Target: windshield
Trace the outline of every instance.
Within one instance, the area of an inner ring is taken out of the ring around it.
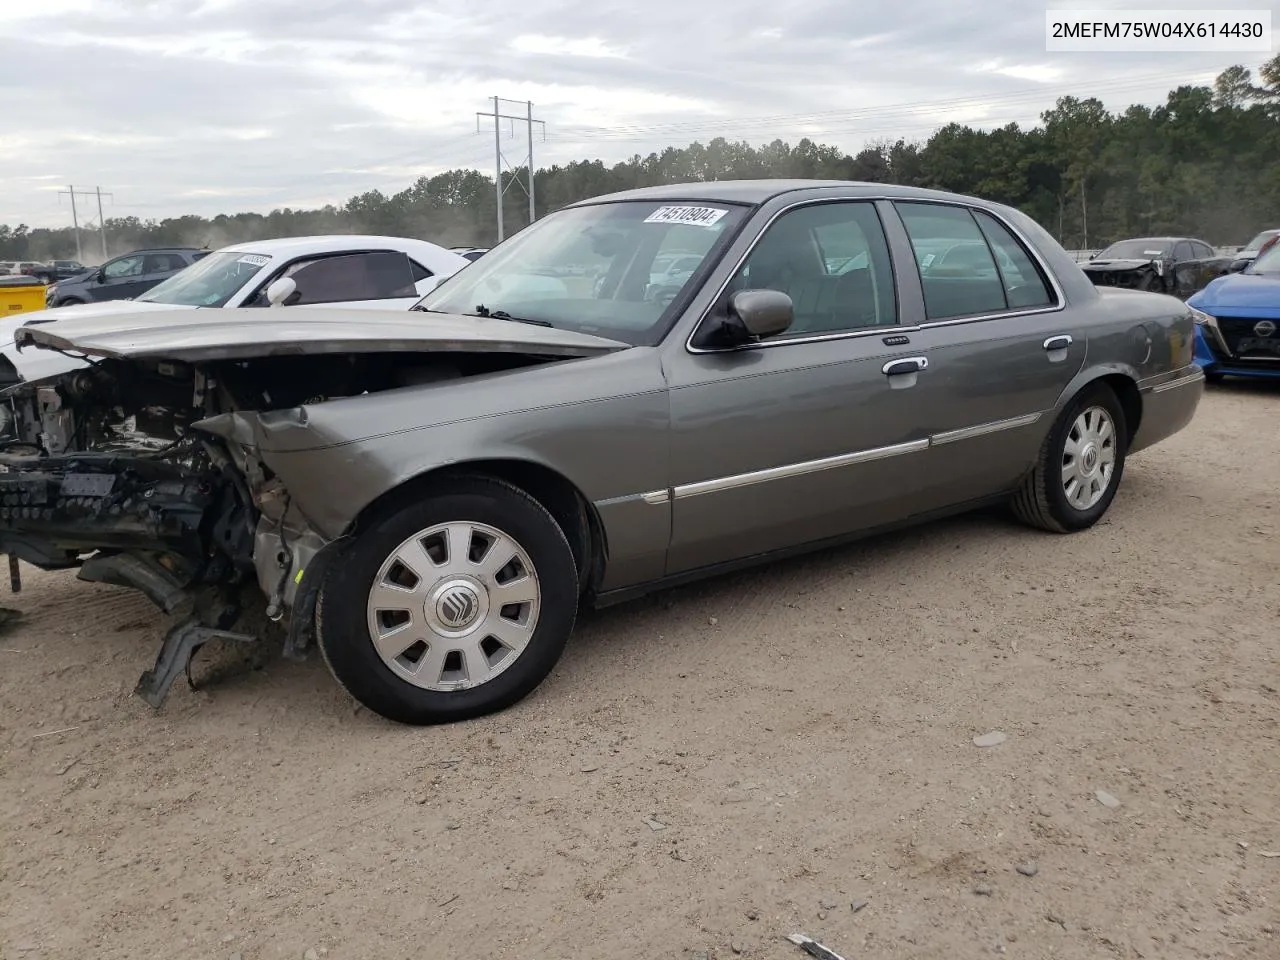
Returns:
[[[1247,267],[1247,272],[1254,274],[1280,275],[1280,244],[1268,250],[1256,259]]]
[[[655,344],[667,333],[669,307],[702,268],[713,262],[750,208],[724,203],[705,205],[688,202],[624,201],[569,208],[539,220],[444,282],[418,304],[421,310],[470,315],[482,306],[488,314],[504,312],[514,317],[639,345]]]
[[[225,250],[214,252],[193,263],[138,297],[138,301],[202,307],[222,307],[271,260],[270,256]]]
[[[1269,230],[1261,233],[1252,239],[1243,249],[1245,251],[1258,251],[1262,246],[1265,243],[1275,235],[1277,231]]]
[[[1159,241],[1138,239],[1122,241],[1116,243],[1103,250],[1095,259],[1147,259],[1167,257],[1171,244]]]

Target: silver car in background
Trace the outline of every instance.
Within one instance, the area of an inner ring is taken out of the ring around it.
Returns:
[[[72,319],[23,326],[19,344],[92,357],[92,368],[10,389],[0,461],[0,549],[46,569],[77,568],[81,578],[141,588],[165,611],[194,611],[174,627],[138,692],[157,706],[195,648],[210,639],[253,640],[234,626],[256,598],[283,627],[286,655],[302,657],[315,640],[335,676],[364,704],[394,721],[433,724],[506,708],[531,692],[557,663],[583,601],[604,605],[675,583],[1002,501],[1025,523],[1060,534],[1093,527],[1114,501],[1127,458],[1189,424],[1203,393],[1203,372],[1192,362],[1193,315],[1173,296],[1096,288],[1046,231],[1016,210],[964,196],[874,184],[764,180],[655,187],[583,201],[534,223],[443,283],[409,313],[295,307],[267,325],[243,311],[185,311],[80,326]],[[675,252],[698,261],[680,283],[653,284],[654,262]],[[922,267],[921,250],[966,254],[936,270]]]

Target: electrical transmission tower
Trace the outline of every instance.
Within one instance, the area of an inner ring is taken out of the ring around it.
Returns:
[[[492,119],[494,130],[495,160],[495,189],[497,205],[497,237],[499,244],[504,238],[504,218],[503,213],[504,195],[510,183],[503,185],[503,171],[505,159],[501,145],[501,120],[511,121],[513,135],[515,123],[519,122],[527,124],[528,148],[526,160],[527,184],[520,184],[527,194],[529,205],[529,224],[536,218],[533,156],[533,129],[535,124],[540,125],[545,139],[545,125],[543,121],[534,119],[531,102],[525,101],[526,112],[524,116],[503,114],[500,106],[501,102],[514,103],[518,101],[504,101],[494,96],[492,112],[477,112],[477,129],[479,133],[481,117]],[[512,172],[511,182],[520,183],[514,168],[510,168]]]
[[[76,196],[83,196],[97,197],[98,221],[103,261],[109,258],[105,230],[105,221],[102,208],[102,199],[104,195],[99,186],[92,191],[84,190],[78,190],[70,184],[67,191],[59,191],[59,195],[70,195],[73,221],[73,231],[75,235],[76,244],[77,260],[83,261],[80,232],[76,204]],[[113,198],[112,193],[106,193],[107,198]]]

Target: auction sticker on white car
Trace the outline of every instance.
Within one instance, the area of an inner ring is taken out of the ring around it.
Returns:
[[[259,267],[267,265],[271,261],[271,257],[266,255],[252,254],[246,254],[239,257],[237,262]]]
[[[662,206],[645,218],[645,223],[668,223],[701,226],[709,226],[713,225],[729,212],[725,209],[696,206]]]

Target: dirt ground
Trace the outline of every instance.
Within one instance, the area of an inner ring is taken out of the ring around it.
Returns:
[[[996,515],[968,517],[683,589],[586,617],[559,668],[530,700],[499,716],[446,728],[398,728],[354,707],[319,662],[252,665],[242,650],[198,661],[199,692],[180,682],[159,714],[129,694],[156,652],[165,619],[135,594],[27,569],[24,591],[2,600],[26,615],[0,638],[0,956],[7,958],[592,958],[803,958],[783,936],[802,931],[848,958],[1280,958],[1280,629],[1279,389],[1211,387],[1195,423],[1171,442],[1133,458],[1109,518],[1092,532],[1066,537],[1029,532]],[[984,749],[973,738],[997,731],[1008,739]]]

